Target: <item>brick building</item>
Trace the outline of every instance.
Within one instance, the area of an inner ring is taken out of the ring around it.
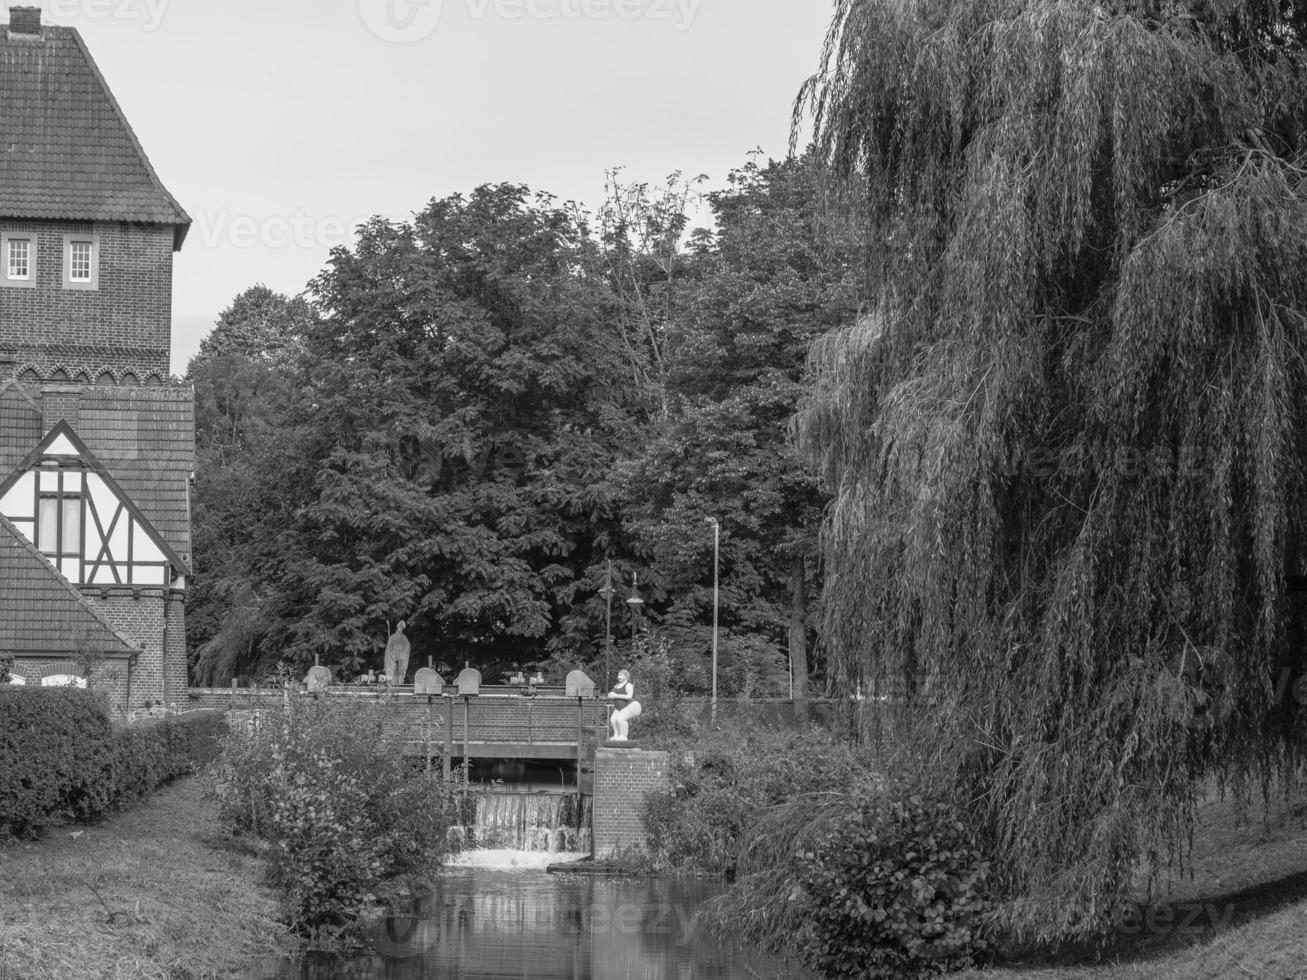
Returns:
[[[162,185],[76,29],[42,25],[40,8],[12,7],[8,27],[0,27],[0,613],[0,656],[14,656],[20,683],[89,675],[91,686],[105,686],[117,711],[178,697],[187,685],[183,596],[190,563],[189,485],[194,465],[193,392],[169,379],[172,255],[182,247],[191,219]]]

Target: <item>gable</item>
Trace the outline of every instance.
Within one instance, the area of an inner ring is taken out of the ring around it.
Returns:
[[[185,561],[175,552],[103,464],[66,421],[55,426],[0,487],[0,513],[69,581],[88,586],[168,587],[177,576],[190,573]]]
[[[0,480],[22,464],[31,449],[62,416],[49,407],[58,398],[76,407],[66,417],[84,446],[97,458],[167,545],[188,564],[191,548],[189,482],[195,467],[193,391],[190,386],[178,385],[139,387],[99,386],[61,386],[59,395],[24,389],[11,381],[7,390],[0,385]]]

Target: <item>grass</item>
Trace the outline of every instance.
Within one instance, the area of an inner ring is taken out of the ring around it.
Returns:
[[[960,980],[1243,980],[1307,980],[1307,807],[1300,793],[1246,811],[1232,801],[1210,796],[1200,807],[1190,873],[1177,880],[1152,908],[1122,923],[1105,949],[1096,955],[1080,950],[1063,958],[1047,955],[1040,962],[1018,963],[958,975]]]
[[[241,975],[255,958],[288,952],[290,944],[276,923],[277,905],[274,894],[261,883],[263,868],[260,858],[223,840],[217,824],[212,775],[204,774],[176,781],[131,810],[93,826],[68,826],[51,830],[42,841],[0,847],[0,980],[210,980]]]

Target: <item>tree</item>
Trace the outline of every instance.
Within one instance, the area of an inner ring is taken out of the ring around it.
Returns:
[[[1307,9],[1298,3],[1003,0],[838,1],[822,67],[799,103],[814,110],[817,150],[833,182],[870,202],[874,314],[818,343],[816,383],[802,420],[803,441],[836,498],[824,531],[826,633],[842,684],[927,684],[941,758],[987,832],[1004,871],[1012,926],[1045,939],[1094,930],[1127,898],[1137,858],[1174,856],[1192,822],[1195,787],[1212,772],[1234,779],[1300,764],[1303,716],[1271,692],[1277,671],[1301,665],[1283,575],[1302,570],[1307,418],[1307,185],[1303,184]]]
[[[288,298],[259,284],[239,294],[222,314],[188,366],[187,378],[195,387],[197,463],[193,520],[195,579],[188,601],[186,625],[188,646],[194,653],[195,677],[202,683],[220,684],[258,669],[263,635],[258,615],[264,557],[286,515],[281,484],[275,477],[289,442],[286,410],[292,394],[292,378],[300,343],[315,316],[303,297]]]
[[[711,538],[705,521],[716,516],[722,524],[722,657],[730,691],[748,693],[752,678],[760,674],[772,692],[787,692],[786,648],[795,696],[802,702],[807,692],[810,584],[816,575],[816,533],[825,499],[795,452],[787,429],[800,397],[807,350],[813,338],[856,316],[861,290],[854,222],[822,220],[813,168],[804,160],[761,165],[755,159],[731,174],[728,189],[708,195],[716,222],[716,235],[698,240],[697,279],[687,297],[686,312],[667,331],[668,416],[653,421],[650,444],[632,482],[639,490],[632,528],[652,557],[651,586],[666,596],[665,626],[676,632],[681,645],[706,649],[711,613]]]
[[[616,490],[610,474],[629,425],[624,356],[607,324],[617,305],[603,277],[596,248],[580,215],[520,186],[504,184],[434,201],[408,225],[374,220],[362,228],[353,249],[339,248],[311,287],[322,316],[306,334],[290,421],[298,440],[283,480],[295,506],[269,573],[277,582],[278,641],[300,662],[317,656],[350,669],[377,656],[392,623],[405,618],[418,656],[427,649],[451,660],[528,662],[543,655],[549,639],[566,635],[575,600],[594,591],[586,578],[616,527]]]

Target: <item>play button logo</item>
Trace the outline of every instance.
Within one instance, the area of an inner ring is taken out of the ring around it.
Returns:
[[[407,44],[423,40],[436,30],[442,14],[442,0],[358,0],[358,7],[362,21],[371,33],[379,39],[388,43]]]

